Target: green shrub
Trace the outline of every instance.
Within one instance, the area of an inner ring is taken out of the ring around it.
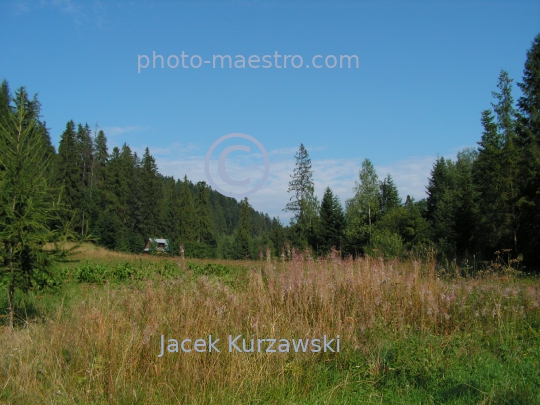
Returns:
[[[398,258],[402,256],[404,250],[402,238],[397,234],[384,229],[381,230],[377,229],[372,233],[370,241],[365,250],[366,253],[372,256],[381,256],[388,259],[393,258]]]
[[[125,262],[117,265],[113,272],[113,276],[115,279],[120,281],[125,280],[130,278],[136,274],[136,268],[131,264],[127,262]]]
[[[188,269],[192,271],[196,275],[205,275],[224,276],[229,275],[237,270],[237,268],[233,266],[229,266],[220,264],[214,264],[210,263],[202,264],[188,263]]]
[[[76,277],[77,281],[81,282],[94,283],[99,284],[104,283],[107,279],[109,274],[109,270],[107,266],[98,264],[91,264],[87,262],[85,264],[76,268],[74,273]]]

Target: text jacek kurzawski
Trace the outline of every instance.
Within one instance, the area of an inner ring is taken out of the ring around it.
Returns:
[[[240,335],[235,336],[229,335],[226,342],[220,343],[220,339],[214,339],[210,334],[206,340],[201,338],[195,339],[188,338],[181,340],[170,338],[166,340],[164,335],[161,335],[161,349],[158,357],[162,357],[166,353],[177,353],[182,352],[186,353],[195,352],[201,353],[206,352],[219,352],[223,351],[243,353],[252,353],[256,352],[265,353],[284,353],[293,352],[302,353],[311,352],[315,353],[322,352],[340,352],[340,336],[330,339],[325,335],[320,339],[297,339],[255,338],[247,339]]]

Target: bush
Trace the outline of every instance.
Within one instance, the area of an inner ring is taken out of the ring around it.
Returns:
[[[117,265],[113,272],[113,276],[115,279],[120,281],[128,279],[135,275],[136,271],[135,267],[131,264],[127,262],[125,262]]]
[[[103,283],[107,280],[108,276],[109,270],[106,265],[94,264],[87,263],[81,266],[80,266],[75,269],[75,275],[78,281],[81,282],[94,283],[99,284]]]
[[[404,248],[402,238],[397,234],[384,229],[380,230],[376,230],[372,233],[370,241],[365,250],[366,253],[372,256],[381,256],[388,259],[393,258],[398,258],[402,256]]]
[[[224,276],[229,275],[234,272],[237,271],[237,267],[230,266],[219,264],[214,264],[210,263],[202,264],[188,263],[187,267],[196,275],[205,275]]]

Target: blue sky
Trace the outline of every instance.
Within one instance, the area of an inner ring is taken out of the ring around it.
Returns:
[[[351,194],[362,160],[369,157],[381,177],[391,172],[403,198],[408,194],[422,199],[431,167],[436,155],[453,157],[461,148],[475,146],[481,135],[480,112],[490,106],[500,70],[504,68],[517,83],[521,80],[525,55],[535,35],[540,32],[540,1],[429,1],[407,2],[379,1],[233,1],[135,2],[58,0],[48,1],[1,1],[0,2],[0,79],[7,78],[12,90],[24,84],[32,95],[37,92],[55,146],[69,119],[105,130],[110,148],[126,143],[140,154],[148,146],[163,174],[179,177],[186,175],[193,181],[206,180],[204,162],[209,147],[225,134],[244,133],[256,138],[268,152],[270,164],[268,181],[249,199],[255,209],[286,219],[289,215],[281,211],[288,200],[287,185],[294,166],[294,154],[302,142],[307,148],[313,163],[316,192],[320,197],[328,185],[345,201]],[[197,68],[168,68],[166,57],[183,53],[209,61],[216,54],[242,55],[300,55],[305,63],[299,68],[212,68],[210,63]],[[252,143],[250,153],[235,150],[226,161],[226,172],[237,181],[249,176],[253,185],[262,177],[264,161]],[[322,55],[319,64],[329,55],[358,55],[358,68],[308,68],[314,55]],[[165,66],[138,70],[138,54],[151,56],[153,51],[164,56]],[[219,147],[211,157],[211,172],[216,176]],[[233,144],[249,145],[248,140],[227,141],[220,145],[221,150]]]

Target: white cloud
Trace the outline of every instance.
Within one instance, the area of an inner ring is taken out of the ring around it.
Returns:
[[[18,16],[30,12],[30,7],[27,1],[17,1],[13,3],[12,8],[12,12],[14,16]]]

